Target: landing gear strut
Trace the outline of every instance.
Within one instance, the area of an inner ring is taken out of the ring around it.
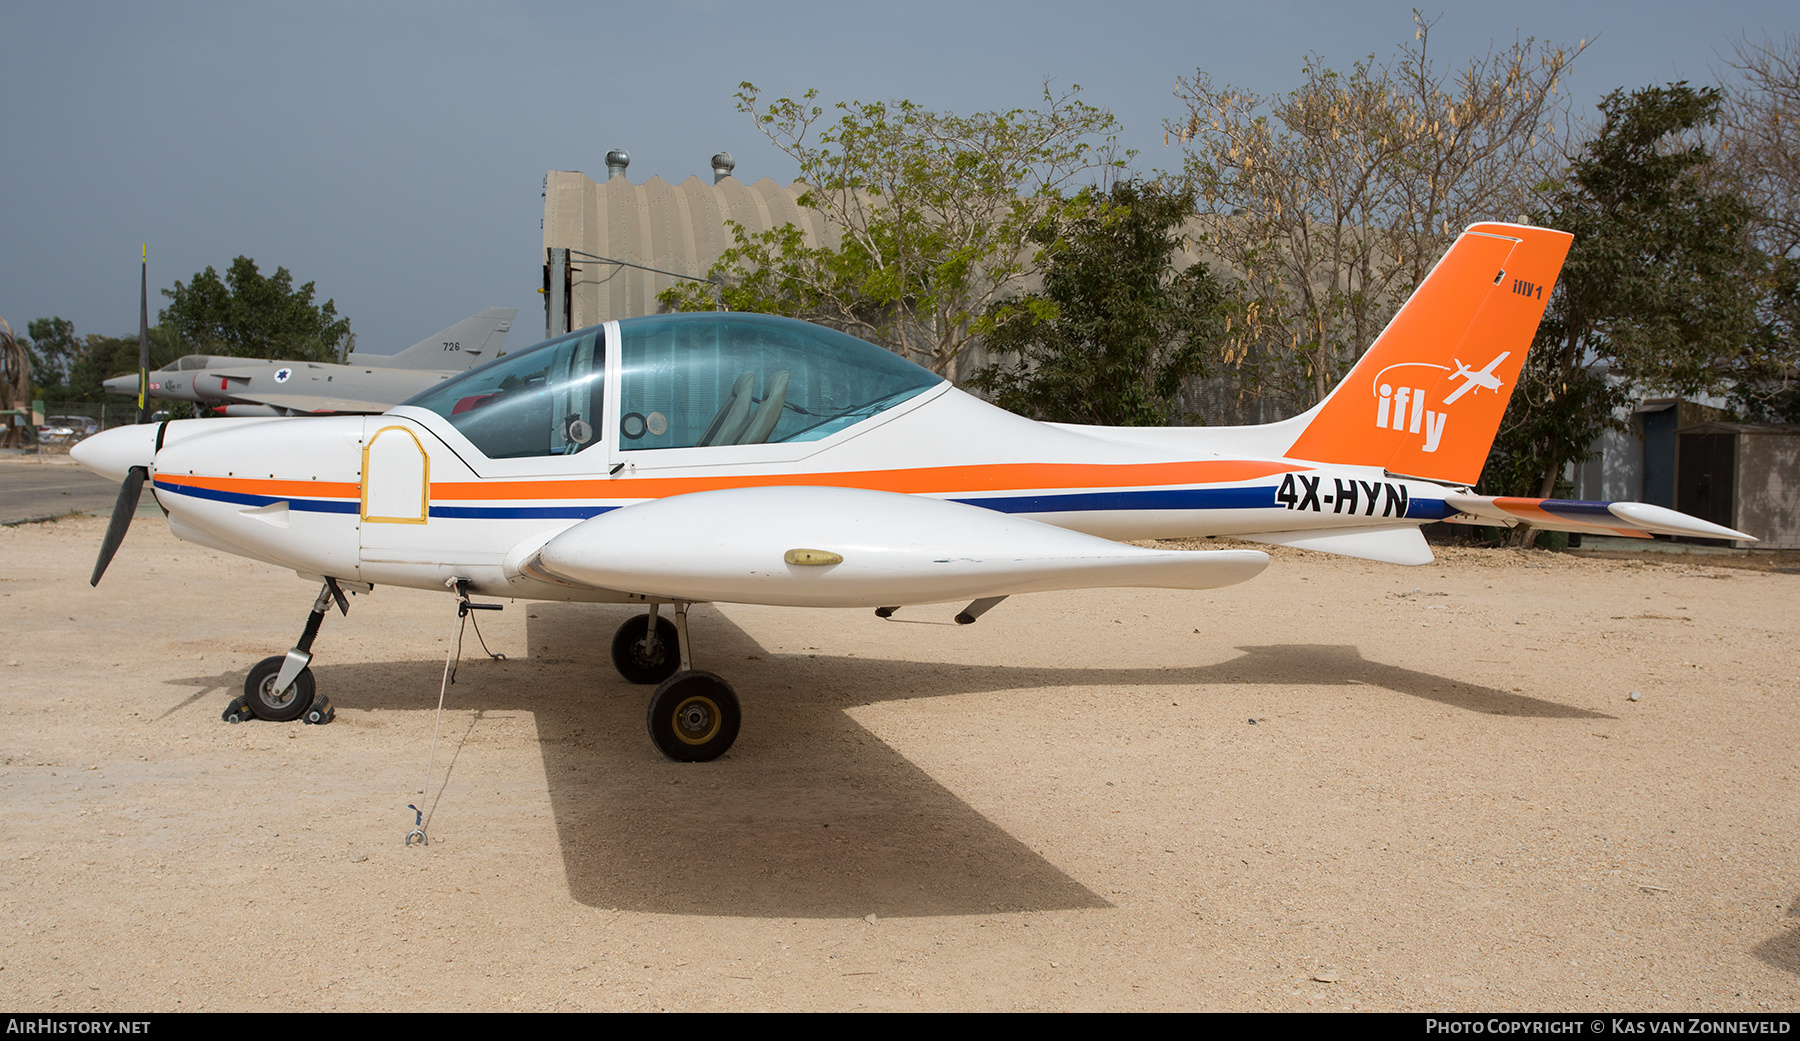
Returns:
[[[307,723],[323,725],[332,721],[336,712],[329,699],[317,697],[314,678],[310,671],[311,647],[329,607],[335,602],[341,613],[348,615],[348,601],[335,579],[326,578],[297,644],[286,655],[266,658],[251,669],[246,679],[243,696],[233,700],[222,715],[224,722],[237,723],[252,718],[276,722],[287,722],[304,717]]]
[[[612,644],[613,662],[622,677],[636,684],[658,684],[648,703],[646,726],[655,745],[670,759],[682,762],[703,762],[717,758],[730,748],[740,731],[741,709],[731,685],[714,673],[692,669],[687,624],[688,602],[678,601],[674,605],[675,622],[659,616],[659,605],[652,602],[647,613],[627,620],[615,634]]]

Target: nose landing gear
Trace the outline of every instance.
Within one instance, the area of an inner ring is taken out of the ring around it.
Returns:
[[[692,669],[687,624],[688,602],[675,601],[675,623],[659,616],[659,604],[651,604],[647,613],[627,620],[616,632],[612,644],[613,662],[622,677],[636,684],[658,684],[649,701],[645,723],[653,742],[666,757],[679,762],[705,762],[719,757],[732,746],[739,732],[742,712],[734,689],[715,673]]]
[[[247,674],[243,695],[232,700],[222,715],[224,721],[235,724],[252,718],[275,722],[286,722],[303,718],[309,724],[327,725],[335,718],[335,710],[328,699],[317,696],[314,678],[310,671],[311,648],[330,606],[335,602],[341,613],[348,615],[348,600],[335,578],[326,578],[297,644],[285,655],[263,659]]]

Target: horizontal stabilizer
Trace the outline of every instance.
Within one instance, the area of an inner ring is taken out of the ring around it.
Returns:
[[[1414,524],[1352,529],[1345,531],[1298,531],[1241,535],[1236,537],[1253,542],[1294,547],[1336,555],[1410,566],[1431,563],[1434,557],[1419,528]]]
[[[1495,523],[1510,527],[1524,522],[1540,529],[1643,538],[1653,534],[1731,540],[1758,541],[1753,536],[1663,507],[1640,503],[1482,496],[1454,492],[1445,494],[1445,506],[1461,514],[1447,518],[1449,522],[1470,524]]]
[[[589,518],[552,537],[539,548],[509,555],[509,574],[670,599],[820,607],[873,607],[960,601],[1038,591],[1102,587],[1214,588],[1248,580],[1266,568],[1268,556],[1258,551],[1170,551],[1136,547],[960,503],[903,494],[849,488],[777,486],[699,492],[643,502]]]
[[[351,365],[388,368],[461,371],[500,356],[505,338],[517,313],[515,308],[492,307],[483,310],[392,355],[352,352],[346,360]]]

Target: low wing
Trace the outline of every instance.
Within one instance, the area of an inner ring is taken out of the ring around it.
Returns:
[[[1453,523],[1477,524],[1494,523],[1512,527],[1524,522],[1538,528],[1603,535],[1648,538],[1652,534],[1734,540],[1757,541],[1753,536],[1663,507],[1640,503],[1483,496],[1451,492],[1444,495],[1445,506],[1460,513],[1445,519]]]
[[[1215,588],[1251,579],[1269,564],[1260,551],[1168,551],[1127,545],[960,503],[895,493],[843,488],[790,486],[731,489],[674,496],[621,508],[583,521],[540,543],[518,547],[507,559],[507,572],[548,581],[675,599],[818,607],[873,607],[943,602],[1060,589],[1107,587]]]

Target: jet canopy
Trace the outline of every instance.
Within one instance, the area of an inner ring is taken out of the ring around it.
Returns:
[[[942,378],[884,349],[841,332],[791,319],[731,311],[652,316],[623,320],[609,337],[608,327],[595,327],[550,340],[461,374],[404,403],[442,415],[490,459],[578,453],[613,435],[620,451],[811,441],[821,439],[943,383]],[[607,379],[617,380],[616,396],[608,399]]]

